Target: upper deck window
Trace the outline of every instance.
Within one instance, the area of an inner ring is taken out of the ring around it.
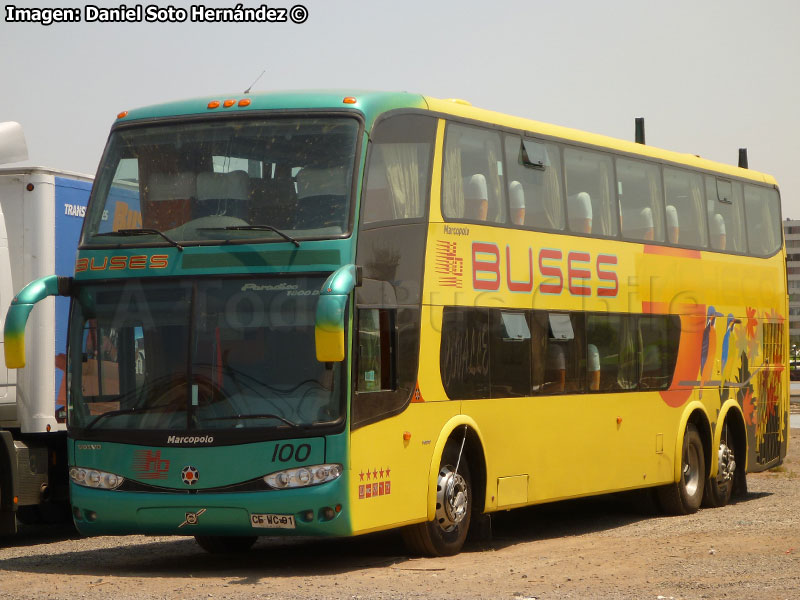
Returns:
[[[564,152],[568,220],[570,230],[577,233],[605,236],[617,236],[618,217],[613,194],[613,169],[611,157],[605,154],[567,147]]]
[[[617,185],[619,198],[622,233],[625,238],[638,241],[664,241],[664,204],[661,174],[658,165],[641,161],[616,158]],[[673,225],[673,219],[668,216],[669,243],[678,243],[678,230]]]
[[[370,153],[362,211],[362,224],[379,222],[425,217],[429,192],[430,168],[436,128],[436,120],[429,116],[404,114],[390,117],[379,122],[371,135],[372,148]]]
[[[668,226],[670,232],[677,230],[676,239],[670,239],[671,243],[676,243],[682,246],[701,247],[707,247],[706,213],[703,195],[703,184],[701,175],[680,169],[664,168],[664,175],[666,198],[666,210]]]
[[[744,253],[747,249],[745,238],[744,218],[742,192],[742,184],[721,179],[708,175],[705,177],[706,189],[706,199],[711,247],[716,250],[731,252]]]
[[[548,230],[563,230],[565,221],[561,187],[561,169],[559,148],[555,144],[506,134],[504,141],[506,164],[509,170],[507,176],[510,211],[512,224]]]
[[[497,132],[451,123],[447,127],[445,145],[444,168],[442,187],[442,211],[445,218],[478,222],[503,222],[505,218],[505,201],[500,137]]]
[[[299,117],[252,120],[225,120],[142,126],[115,131],[110,138],[88,213],[82,242],[86,245],[152,242],[163,242],[159,235],[128,237],[120,229],[156,229],[178,242],[212,243],[216,241],[265,239],[283,240],[276,233],[257,226],[274,227],[295,238],[336,237],[348,232],[358,126],[356,119]]]
[[[782,241],[780,214],[780,203],[777,190],[746,184],[744,188],[744,193],[748,241],[750,253],[756,256],[769,256],[775,253],[781,247]]]

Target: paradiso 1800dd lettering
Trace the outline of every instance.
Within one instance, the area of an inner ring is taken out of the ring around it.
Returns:
[[[539,249],[538,256],[534,260],[534,250],[529,247],[522,257],[518,251],[513,253],[509,245],[505,246],[505,261],[501,261],[501,249],[496,243],[472,242],[472,263],[473,286],[475,290],[498,291],[503,281],[510,292],[533,292],[537,279],[534,275],[535,270],[540,280],[539,291],[544,294],[560,295],[565,289],[574,296],[592,296],[592,286],[587,284],[592,278],[600,281],[595,287],[595,294],[600,297],[616,297],[620,288],[616,271],[617,256],[608,254],[598,254],[594,256],[590,252],[574,251],[564,251],[560,249],[546,248]],[[512,279],[512,272],[517,275],[526,274],[524,279]],[[515,267],[512,269],[512,255]]]

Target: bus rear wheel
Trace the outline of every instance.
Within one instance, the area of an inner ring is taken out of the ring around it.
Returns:
[[[718,469],[716,477],[709,477],[705,484],[703,499],[703,506],[712,507],[723,507],[730,501],[736,482],[736,466],[734,441],[726,420],[718,449]]]
[[[216,554],[229,554],[242,553],[247,551],[253,546],[257,539],[257,536],[195,536],[195,539],[199,546],[209,553]]]
[[[412,553],[428,556],[447,556],[457,554],[462,548],[468,533],[473,505],[470,470],[464,453],[460,453],[460,445],[449,444],[444,451],[440,465],[437,483],[436,508],[434,520],[406,527],[402,532],[405,543]]]
[[[702,440],[694,424],[689,424],[684,434],[681,457],[681,476],[678,482],[658,488],[657,494],[662,510],[668,514],[683,515],[694,513],[699,509],[703,498],[706,470]]]

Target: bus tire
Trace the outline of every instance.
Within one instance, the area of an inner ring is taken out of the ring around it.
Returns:
[[[195,536],[195,539],[199,546],[209,553],[216,554],[233,554],[247,552],[253,546],[257,539],[257,536]]]
[[[466,539],[470,524],[473,505],[470,469],[466,459],[466,451],[462,454],[459,462],[460,445],[450,443],[446,447],[440,464],[437,485],[436,510],[434,520],[409,526],[403,529],[402,534],[407,547],[414,554],[429,556],[446,556],[458,554]]]
[[[702,506],[714,508],[725,506],[731,500],[738,472],[735,456],[735,441],[726,419],[718,450],[718,472],[716,477],[709,477],[705,483]]]
[[[662,509],[666,514],[679,515],[692,514],[698,510],[702,502],[705,480],[705,461],[702,441],[696,427],[689,423],[684,434],[681,457],[681,475],[678,482],[658,488],[657,495]]]

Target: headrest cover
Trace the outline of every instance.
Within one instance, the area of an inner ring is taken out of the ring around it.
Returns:
[[[488,195],[486,179],[484,175],[480,174],[475,174],[468,179],[465,188],[465,198],[476,200],[488,200]]]
[[[510,204],[511,208],[525,208],[524,189],[519,181],[512,181],[509,186]]]
[[[668,228],[675,228],[679,227],[678,215],[676,207],[672,205],[666,205],[666,220]]]
[[[594,344],[588,344],[587,347],[588,360],[587,369],[590,372],[595,372],[600,370],[600,357],[599,352],[597,348]]]
[[[590,195],[584,191],[577,194],[569,196],[569,208],[570,218],[581,219],[592,219],[592,207]]]
[[[651,208],[646,207],[639,210],[635,210],[625,213],[623,218],[624,224],[626,229],[650,229],[654,226]]]
[[[726,228],[724,219],[722,215],[716,212],[712,218],[711,222],[710,227],[712,234],[717,235],[726,235]]]
[[[338,166],[327,168],[304,168],[297,173],[296,178],[298,194],[298,198],[305,198],[310,196],[327,195],[344,195],[348,194],[347,183],[347,172],[343,166]]]
[[[228,173],[216,173],[202,172],[197,175],[197,194],[198,200],[247,200],[249,193],[249,178],[246,172],[239,170]]]
[[[550,370],[565,370],[565,357],[563,348],[558,343],[550,343],[547,348],[546,368]]]
[[[155,172],[150,175],[148,186],[148,197],[151,202],[178,200],[193,198],[196,192],[196,175],[192,172],[166,173]]]

